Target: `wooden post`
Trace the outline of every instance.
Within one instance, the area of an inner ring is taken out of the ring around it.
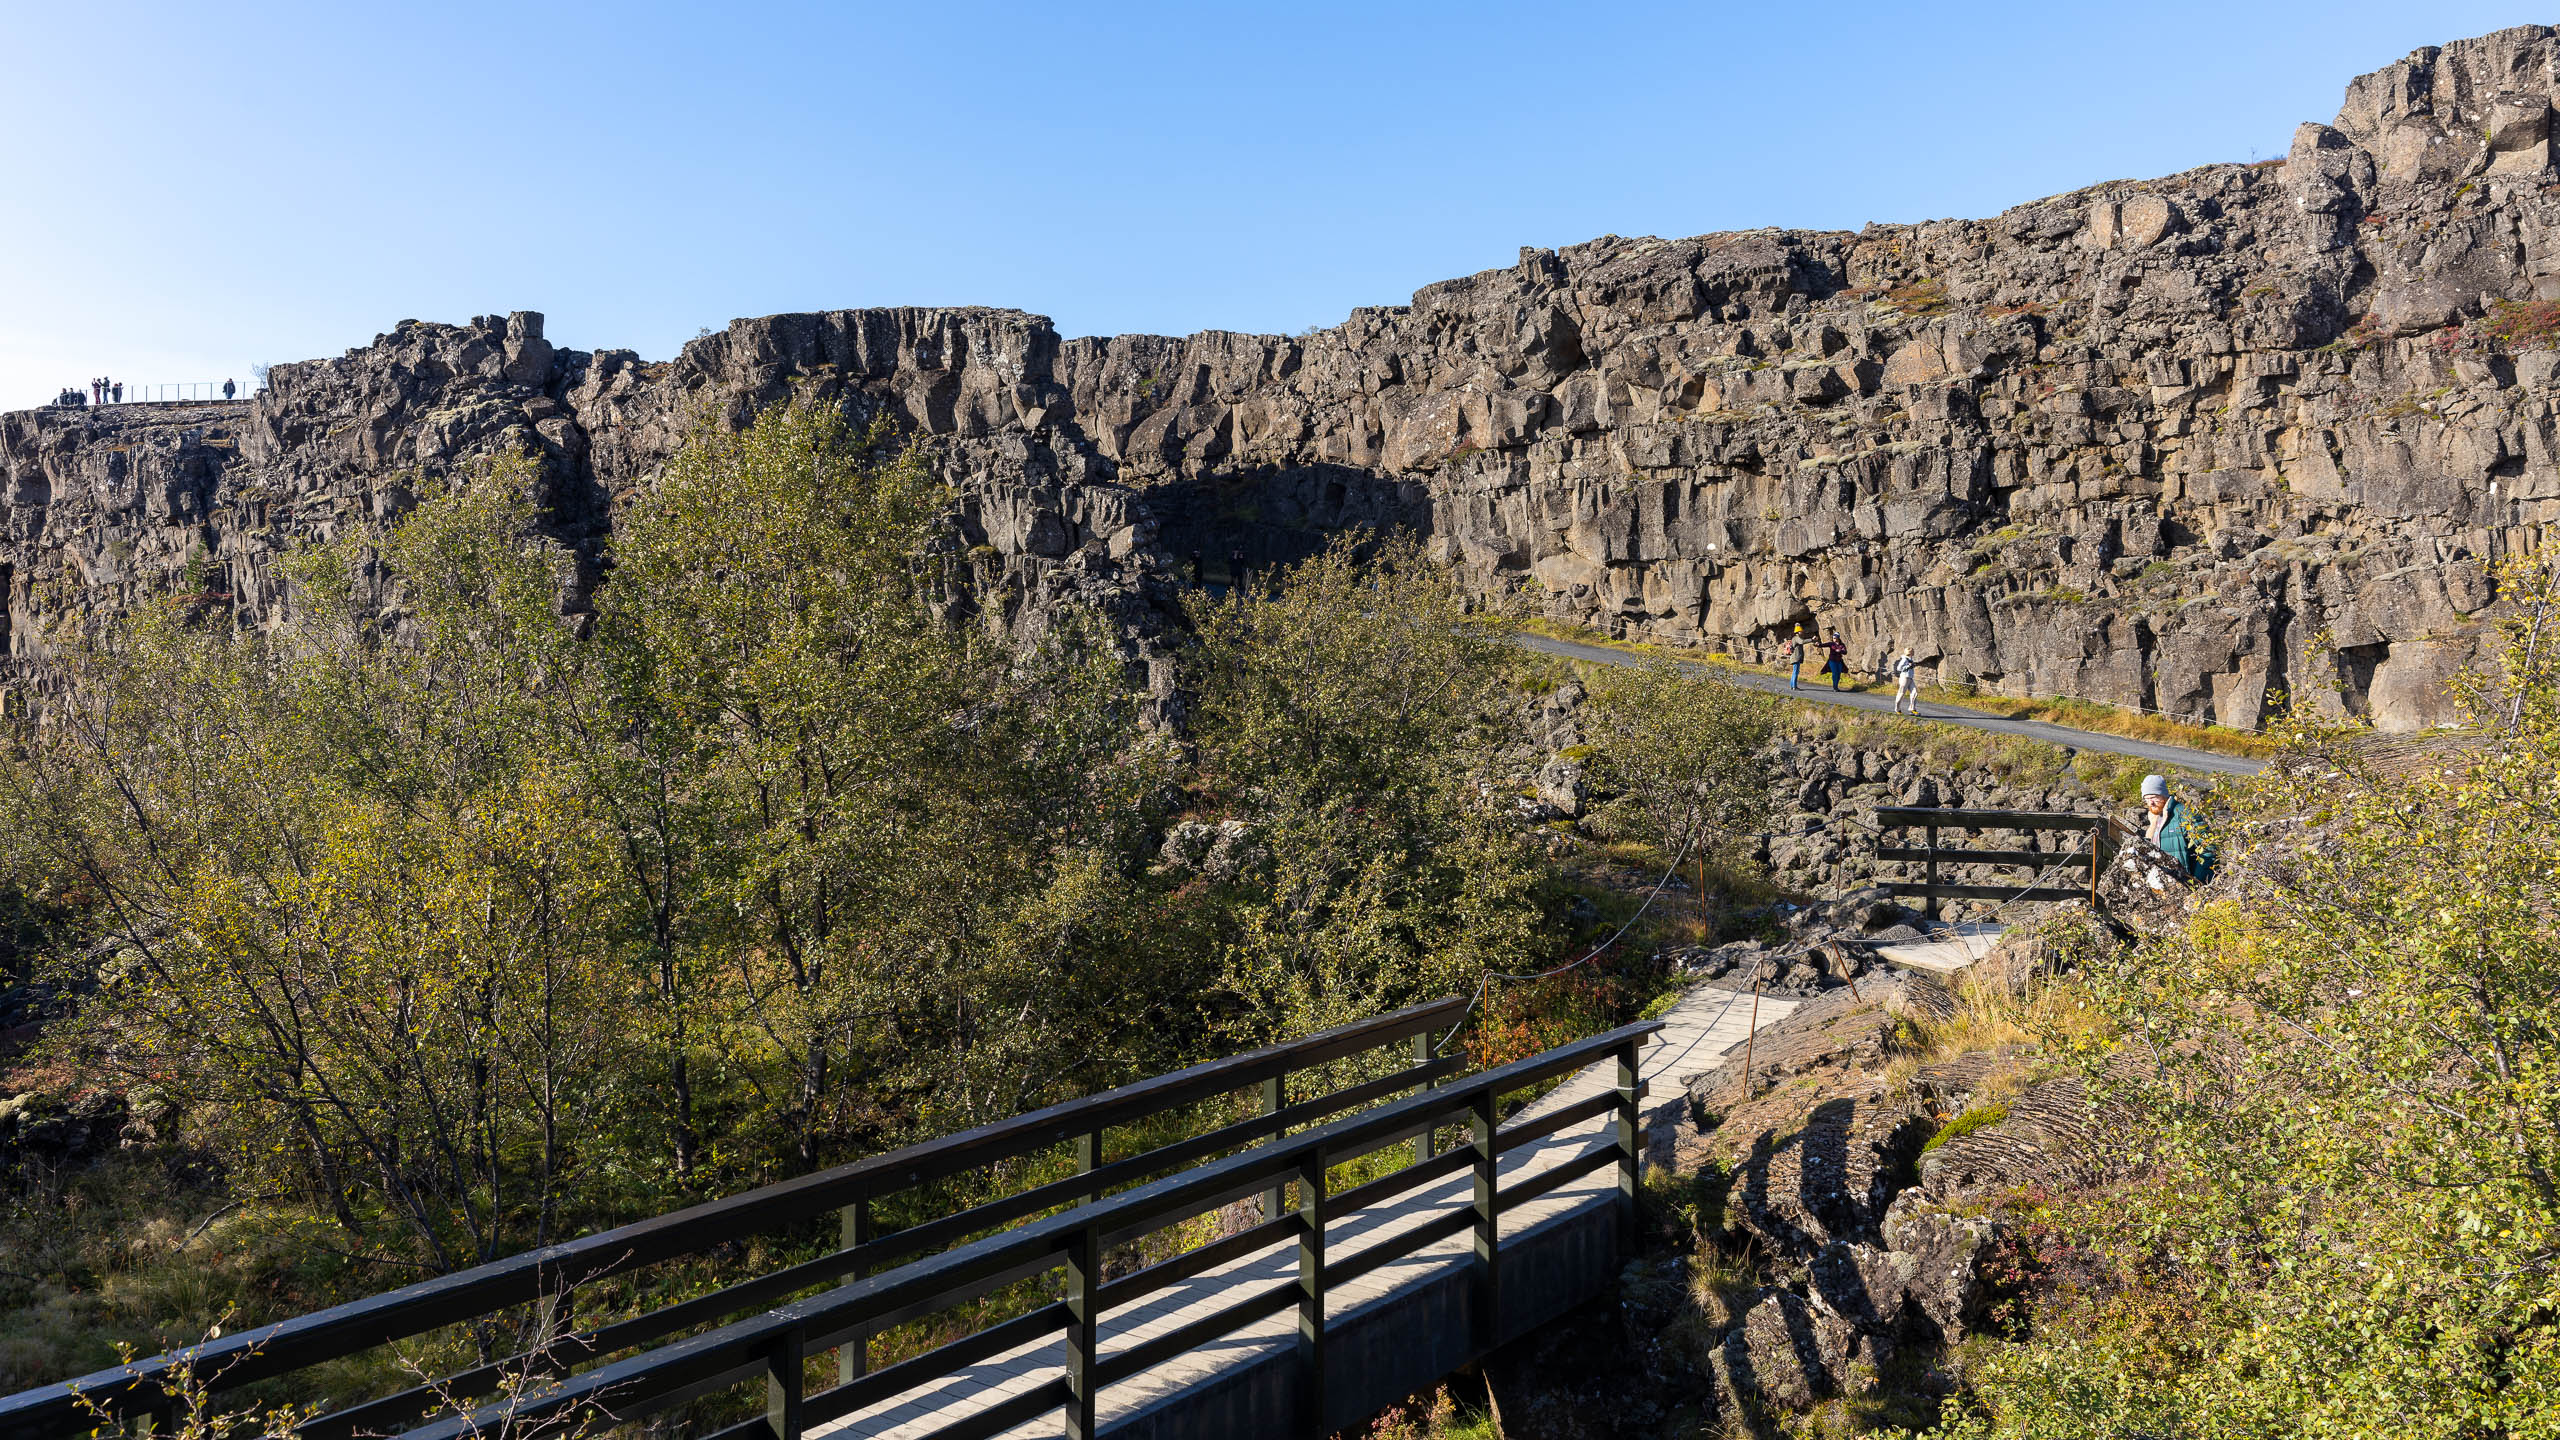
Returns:
[[[1299,1288],[1297,1350],[1300,1359],[1299,1434],[1312,1437],[1327,1435],[1331,1429],[1325,1422],[1325,1233],[1322,1213],[1326,1184],[1323,1154],[1315,1151],[1300,1161],[1298,1179],[1300,1191],[1298,1265]]]
[[[798,1440],[801,1434],[804,1362],[803,1335],[795,1328],[778,1339],[767,1357],[767,1395],[765,1418],[773,1440]]]
[[[1420,1164],[1433,1158],[1436,1152],[1436,1127],[1425,1129],[1413,1142],[1414,1163]],[[1414,1037],[1413,1046],[1414,1063],[1417,1067],[1429,1064],[1432,1059],[1432,1037],[1427,1031]],[[1425,1093],[1437,1086],[1427,1080],[1424,1085]]]
[[[1078,1174],[1088,1174],[1100,1166],[1103,1159],[1104,1136],[1100,1128],[1078,1137],[1076,1165]],[[1088,1190],[1079,1204],[1092,1204],[1100,1198],[1097,1190]]]
[[[1099,1228],[1089,1227],[1076,1233],[1067,1250],[1067,1309],[1065,1378],[1070,1392],[1065,1408],[1065,1434],[1068,1440],[1093,1440],[1096,1428],[1097,1360],[1101,1247]]]
[[[1630,1040],[1620,1047],[1617,1057],[1616,1147],[1618,1154],[1618,1186],[1622,1204],[1621,1253],[1630,1254],[1635,1252],[1642,1153],[1641,1121],[1639,1099],[1640,1074],[1639,1059],[1640,1040]]]
[[[2103,819],[2097,824],[2092,826],[2087,833],[2090,850],[2089,901],[2093,910],[2098,906],[2105,833],[2105,823]]]
[[[1499,1343],[1500,1305],[1496,1156],[1495,1147],[1495,1097],[1489,1090],[1473,1099],[1470,1118],[1473,1150],[1473,1281],[1471,1326],[1474,1353],[1487,1354]]]
[[[855,1249],[870,1242],[872,1238],[871,1198],[866,1196],[843,1208],[840,1214],[840,1246],[845,1249]],[[869,1334],[867,1330],[841,1343],[837,1349],[837,1381],[841,1384],[860,1378],[867,1372]],[[851,1278],[862,1278],[864,1266],[857,1264],[851,1273]]]
[[[1934,886],[1938,880],[1937,855],[1937,830],[1934,825],[1924,828],[1927,857],[1924,861],[1924,884]],[[1938,897],[1934,893],[1924,895],[1923,913],[1925,918],[1933,922],[1939,918]]]
[[[1286,1073],[1265,1080],[1263,1086],[1261,1113],[1266,1116],[1276,1113],[1286,1105]],[[1263,1214],[1266,1221],[1278,1219],[1287,1207],[1287,1183],[1281,1181],[1265,1193],[1263,1208]],[[1275,1134],[1268,1139],[1281,1138]]]

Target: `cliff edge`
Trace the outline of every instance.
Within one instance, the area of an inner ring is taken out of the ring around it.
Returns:
[[[1061,338],[1043,317],[990,309],[879,309],[741,319],[664,363],[553,347],[537,314],[401,326],[340,358],[277,366],[254,401],[0,415],[0,564],[7,684],[41,688],[47,644],[69,624],[176,589],[264,624],[287,602],[271,562],[292,541],[404,508],[420,481],[500,450],[536,457],[554,529],[590,554],[691,424],[736,424],[801,383],[912,433],[957,489],[950,610],[1016,626],[1069,597],[1108,611],[1163,685],[1164,590],[1240,548],[1254,566],[1298,556],[1344,527],[1421,528],[1482,592],[1521,592],[1544,614],[1628,635],[1769,657],[1794,623],[1837,625],[1866,665],[1908,640],[1940,678],[2016,694],[2076,696],[2247,728],[2289,703],[2407,731],[2450,716],[2440,682],[2474,657],[2498,556],[2537,545],[2560,515],[2560,186],[2550,144],[2560,33],[2537,25],[2427,49],[2354,82],[2334,123],[2302,125],[2285,160],[2098,185],[1980,220],[1588,242],[1438,285],[1314,335]]]

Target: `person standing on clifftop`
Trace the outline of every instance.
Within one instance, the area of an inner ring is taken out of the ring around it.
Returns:
[[[92,398],[91,405],[103,405],[105,401],[105,381],[101,378],[93,378],[90,384]]]
[[[114,382],[111,387],[113,402],[119,404],[123,403],[122,398],[123,386],[121,382]]]
[[[1804,660],[1807,642],[1802,625],[1797,623],[1785,648],[1790,664],[1790,689],[1800,689],[1801,666]]]
[[[223,397],[227,402],[235,397],[235,382],[227,378],[223,383],[222,390]]]
[[[1824,670],[1829,675],[1832,689],[1836,692],[1841,689],[1841,680],[1846,671],[1846,645],[1834,627],[1829,633],[1823,647],[1827,655]]]
[[[1917,697],[1916,661],[1907,643],[1892,662],[1892,673],[1898,685],[1894,706],[1895,713],[1901,713],[1904,702],[1909,701],[1909,713],[1918,716]]]

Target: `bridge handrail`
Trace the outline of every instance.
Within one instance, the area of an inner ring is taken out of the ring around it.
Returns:
[[[2079,812],[1970,809],[1947,807],[1879,807],[1874,811],[1877,825],[1887,827],[1925,827],[1951,829],[2062,830],[2101,830],[2113,823],[2110,815]]]
[[[607,1327],[616,1342],[592,1353],[608,1353],[939,1241],[981,1231],[992,1224],[1375,1098],[1377,1094],[1436,1080],[1456,1062],[1420,1062],[1385,1078],[1288,1106],[1277,1105],[1275,1084],[1290,1074],[1434,1031],[1463,1013],[1462,998],[1444,997],[1291,1041],[1216,1060],[828,1169],[51,1385],[0,1397],[0,1437],[85,1434],[99,1423],[94,1407],[116,1417],[166,1411],[169,1386],[182,1377],[224,1391],[518,1305],[536,1302],[598,1279],[833,1211],[846,1211],[916,1185],[1010,1159],[1258,1083],[1266,1085],[1265,1114],[1025,1192],[1045,1197],[1039,1205],[1008,1197],[837,1251],[782,1273],[792,1282],[774,1290],[775,1276],[759,1277]],[[451,1387],[447,1383],[352,1405],[309,1423],[307,1433],[333,1433],[338,1418]],[[453,1380],[485,1379],[493,1385],[500,1367],[486,1366]],[[682,1311],[671,1325],[649,1322]]]
[[[1255,1228],[1274,1237],[1295,1233],[1301,1244],[1301,1282],[1292,1296],[1255,1295],[1182,1333],[1197,1342],[1266,1314],[1311,1300],[1320,1331],[1323,1289],[1351,1266],[1380,1264],[1377,1251],[1409,1252],[1464,1225],[1399,1237],[1330,1266],[1323,1255],[1324,1173],[1330,1165],[1395,1143],[1463,1115],[1477,1135],[1469,1157],[1478,1177],[1473,1207],[1450,1213],[1480,1226],[1480,1256],[1490,1262],[1495,1215],[1610,1162],[1621,1168],[1621,1192],[1631,1204],[1637,1160],[1635,1050],[1664,1026],[1646,1020],[1433,1089],[865,1279],[570,1378],[547,1392],[406,1431],[403,1440],[480,1440],[581,1415],[623,1423],[764,1374],[771,1388],[767,1416],[719,1433],[798,1440],[806,1426],[837,1419],[903,1387],[885,1383],[940,1374],[984,1355],[984,1336],[965,1337],[896,1367],[807,1397],[800,1392],[803,1357],[831,1347],[905,1304],[1034,1262],[1070,1267],[1070,1299],[1009,1322],[1026,1341],[1059,1324],[1071,1331],[1069,1373],[978,1419],[971,1432],[992,1433],[1064,1403],[1085,1409],[1070,1435],[1091,1436],[1093,1391],[1126,1363],[1096,1371],[1091,1332],[1101,1313],[1091,1296],[1119,1304],[1185,1278],[1176,1274],[1140,1288],[1097,1282],[1099,1251],[1115,1238],[1161,1229],[1256,1191],[1275,1178],[1296,1179],[1307,1189],[1298,1211]],[[1500,1096],[1613,1055],[1620,1060],[1620,1088],[1607,1097],[1619,1114],[1617,1144],[1501,1192],[1493,1188],[1493,1163],[1503,1143],[1491,1116]]]

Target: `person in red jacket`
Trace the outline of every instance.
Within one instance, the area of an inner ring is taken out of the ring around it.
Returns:
[[[1823,646],[1827,656],[1824,668],[1830,679],[1832,688],[1836,693],[1840,688],[1841,680],[1846,671],[1846,646],[1835,628],[1829,631]]]

